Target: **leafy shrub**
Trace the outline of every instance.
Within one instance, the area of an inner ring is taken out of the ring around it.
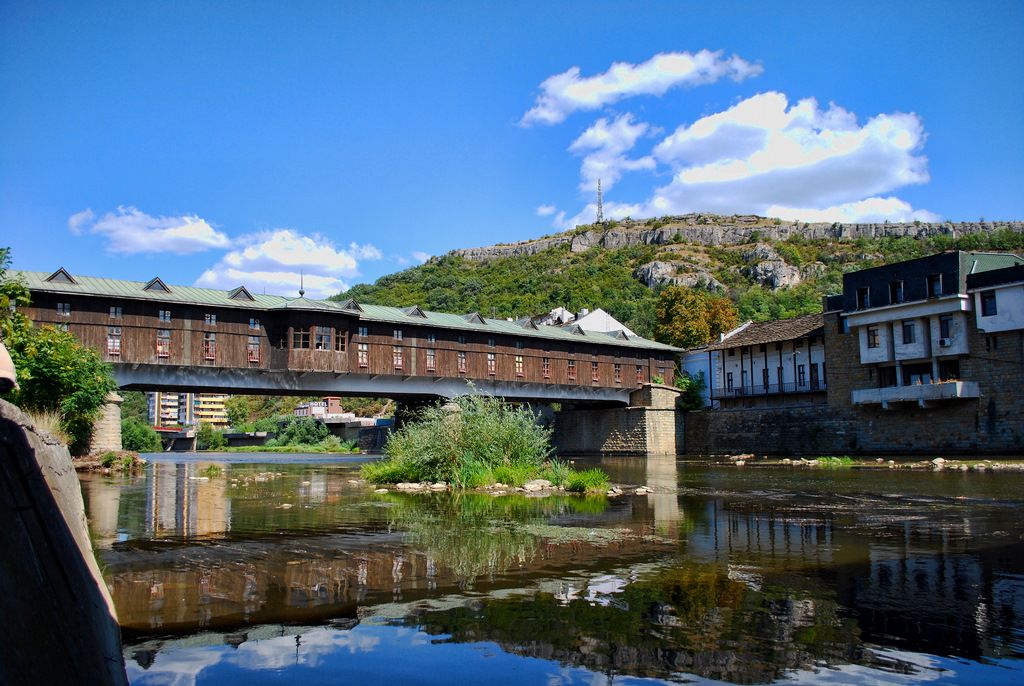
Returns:
[[[676,376],[675,383],[677,387],[683,391],[679,398],[678,405],[681,410],[688,411],[704,409],[704,399],[702,394],[706,386],[706,384],[703,372],[699,372],[696,378],[686,373],[680,373]]]
[[[548,479],[554,486],[565,486],[569,476],[573,470],[563,461],[555,458],[546,463],[540,474],[540,478]]]
[[[202,423],[197,432],[197,450],[220,450],[227,447],[227,441],[222,432],[217,431],[210,424]]]
[[[139,452],[158,452],[162,450],[161,440],[157,432],[149,425],[135,418],[123,419],[121,426],[122,436],[122,444],[124,449]]]
[[[846,456],[842,457],[821,457],[817,458],[817,464],[820,466],[830,468],[848,468],[853,466],[854,461],[851,457]]]
[[[286,421],[273,440],[268,441],[268,445],[273,446],[316,445],[330,436],[330,432],[325,424],[310,417],[293,417]]]
[[[100,458],[100,465],[105,468],[111,468],[118,459],[117,453],[110,451],[106,451]]]
[[[494,481],[507,485],[519,487],[534,477],[536,470],[532,465],[501,465],[496,467],[492,471],[492,476]]]
[[[570,472],[565,485],[565,490],[573,492],[587,492],[606,491],[609,485],[609,476],[603,471],[596,468],[586,470]]]

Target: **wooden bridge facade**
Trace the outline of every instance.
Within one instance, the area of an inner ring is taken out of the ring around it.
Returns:
[[[159,278],[147,283],[75,276],[62,269],[54,273],[20,272],[31,290],[32,304],[24,311],[36,324],[63,327],[112,364],[123,388],[208,390],[238,393],[273,393],[447,397],[464,393],[470,381],[476,390],[512,398],[625,403],[630,391],[657,379],[672,384],[675,348],[619,332],[603,333],[467,315],[426,312],[417,307],[401,308],[251,294],[242,286],[231,291],[165,285]]]

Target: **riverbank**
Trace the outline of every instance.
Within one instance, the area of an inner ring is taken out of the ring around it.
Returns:
[[[985,459],[962,459],[937,457],[931,459],[899,461],[895,459],[875,458],[855,458],[847,456],[823,456],[815,458],[781,458],[757,457],[751,454],[746,455],[714,456],[688,462],[694,464],[704,464],[713,466],[836,469],[885,469],[908,470],[944,470],[970,472],[1003,471],[1024,471],[1024,458],[1009,458],[1001,460]]]
[[[292,454],[323,454],[354,455],[365,454],[358,449],[351,450],[343,449],[331,449],[318,444],[312,445],[265,446],[240,446],[226,447],[211,451],[198,451],[202,453],[208,452],[223,453],[269,453]]]

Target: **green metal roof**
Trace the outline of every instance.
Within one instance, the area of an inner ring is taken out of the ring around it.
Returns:
[[[11,275],[22,279],[31,291],[125,298],[171,304],[184,304],[255,310],[296,310],[337,313],[362,320],[486,333],[630,348],[676,352],[682,349],[635,336],[620,338],[614,333],[593,332],[573,333],[571,329],[543,325],[531,328],[512,321],[479,317],[481,322],[468,321],[464,315],[423,311],[424,316],[409,314],[401,308],[358,303],[359,311],[346,308],[346,303],[300,297],[293,298],[264,294],[251,294],[254,299],[228,297],[233,291],[167,284],[169,291],[144,289],[148,282],[70,275],[74,283],[58,279],[46,280],[53,275],[44,272],[10,271]]]
[[[963,274],[973,274],[1020,265],[1024,265],[1024,258],[1011,253],[968,252],[962,254],[963,261],[961,262]]]

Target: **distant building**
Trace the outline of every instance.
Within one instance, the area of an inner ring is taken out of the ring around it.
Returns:
[[[216,428],[228,428],[229,424],[224,401],[230,396],[223,394],[184,393],[166,392],[148,392],[149,418],[151,424],[158,427],[179,426],[194,426],[201,423],[210,424]]]
[[[791,404],[795,402],[825,402],[825,377],[824,322],[822,314],[812,314],[789,319],[761,322],[748,322],[722,336],[719,342],[705,346],[710,374],[706,378],[710,403],[726,407],[759,405]]]
[[[534,323],[540,325],[563,327],[574,324],[584,331],[606,333],[611,333],[619,331],[630,337],[638,337],[635,333],[601,308],[591,311],[586,308],[581,309],[579,313],[575,314],[564,308],[560,307],[551,310],[548,314],[533,318]]]
[[[355,418],[355,414],[344,410],[342,403],[342,398],[333,396],[325,397],[318,401],[312,401],[300,404],[294,409],[294,416],[299,417],[312,417],[323,420],[349,420]]]

